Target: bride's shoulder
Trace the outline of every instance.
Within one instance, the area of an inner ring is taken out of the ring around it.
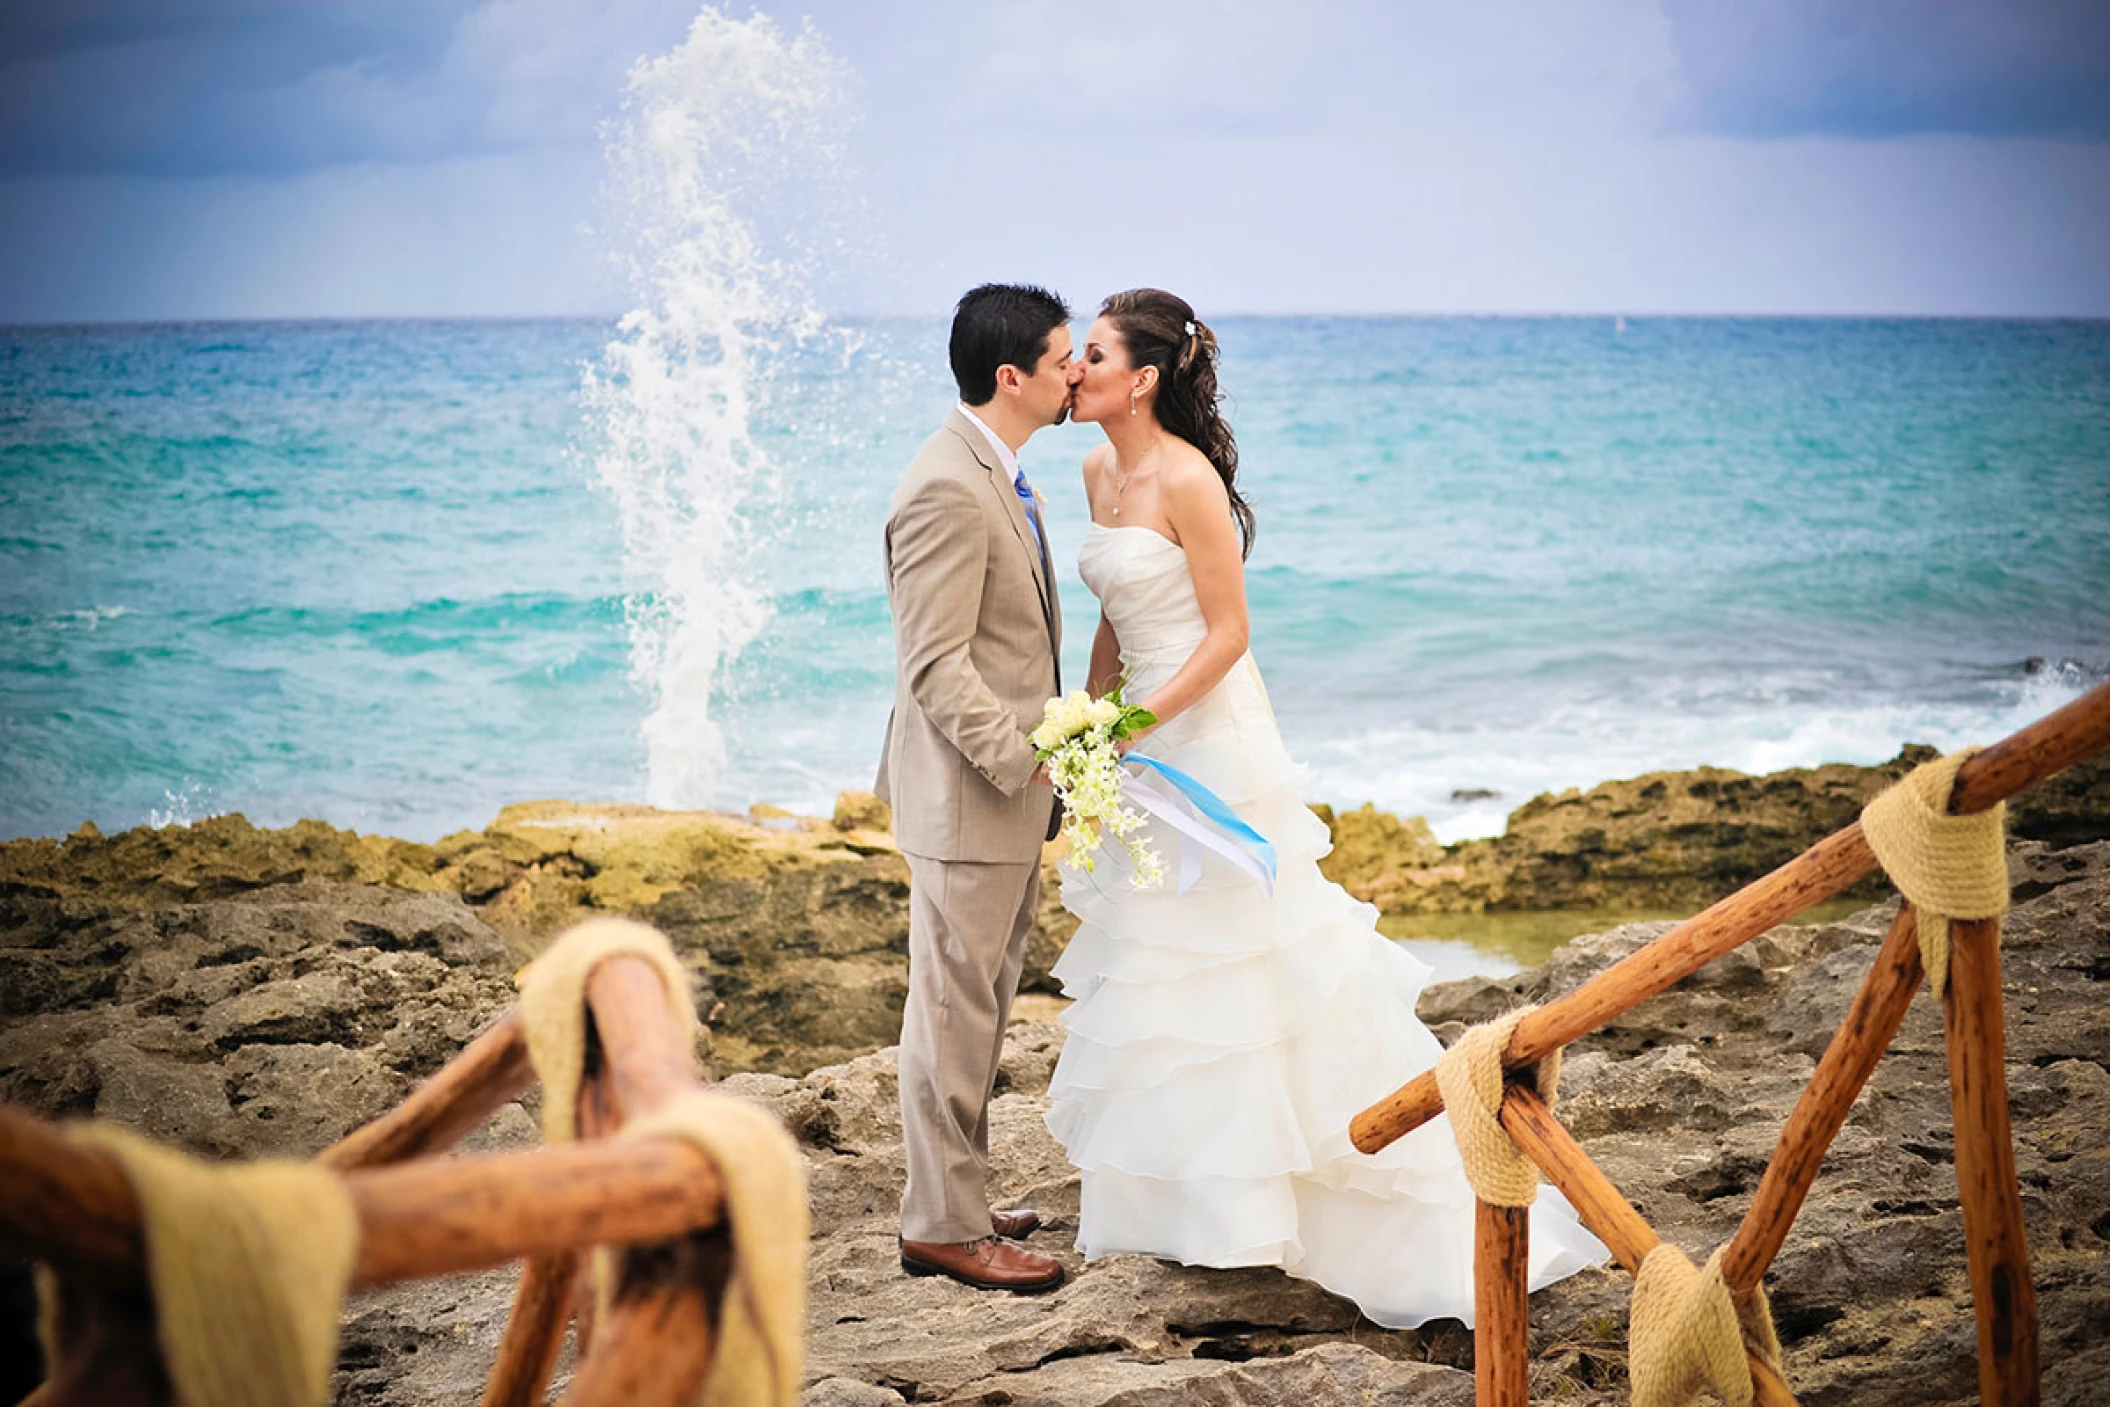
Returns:
[[[1185,498],[1197,495],[1213,501],[1228,501],[1222,479],[1206,456],[1192,444],[1176,438],[1169,441],[1161,475],[1161,483],[1176,497]]]
[[[1094,484],[1105,472],[1113,457],[1113,451],[1110,444],[1100,444],[1086,453],[1082,462],[1082,472],[1087,485]]]

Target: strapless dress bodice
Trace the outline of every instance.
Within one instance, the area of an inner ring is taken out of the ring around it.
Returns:
[[[1183,548],[1152,528],[1116,527],[1093,523],[1080,551],[1079,571],[1118,638],[1125,698],[1140,705],[1174,676],[1209,632]],[[1248,797],[1284,787],[1299,772],[1283,748],[1277,723],[1257,665],[1247,652],[1207,695],[1150,734],[1149,752],[1201,778],[1227,800]]]
[[[1145,667],[1168,655],[1173,669],[1206,637],[1207,628],[1182,547],[1148,527],[1112,527],[1094,522],[1080,551],[1079,574],[1098,600],[1121,643],[1125,660],[1132,669]]]

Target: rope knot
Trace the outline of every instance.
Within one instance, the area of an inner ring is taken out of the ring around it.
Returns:
[[[631,1118],[617,1134],[618,1139],[675,1138],[691,1143],[713,1160],[722,1181],[735,1264],[719,1310],[720,1343],[699,1407],[795,1407],[800,1385],[805,1284],[804,1269],[809,1230],[804,1161],[796,1143],[774,1115],[733,1095],[698,1088]],[[680,1030],[693,1034],[698,1025],[690,977],[664,935],[647,924],[599,917],[570,928],[517,978],[531,1059],[542,1082],[545,1141],[558,1144],[576,1139],[575,1105],[584,1078],[587,984],[599,964],[617,955],[641,959],[659,975],[672,1019]],[[605,1314],[615,1290],[616,1257],[604,1246],[593,1259],[597,1300]]]
[[[71,1137],[114,1156],[139,1199],[155,1336],[174,1401],[188,1407],[317,1407],[328,1400],[342,1304],[357,1258],[360,1222],[350,1196],[336,1173],[312,1164],[280,1161],[212,1164],[106,1123],[71,1128]],[[83,1337],[94,1289],[65,1280],[58,1270],[39,1267],[40,1324],[52,1381],[62,1378],[61,1364],[94,1352],[94,1341]]]
[[[1469,1184],[1481,1201],[1500,1206],[1528,1206],[1534,1201],[1540,1172],[1501,1128],[1498,1117],[1506,1083],[1502,1056],[1518,1023],[1535,1008],[1526,1007],[1473,1027],[1440,1057],[1434,1072]],[[1556,1051],[1533,1066],[1534,1087],[1549,1106],[1554,1102],[1558,1079],[1560,1053]]]
[[[1967,749],[1922,765],[1870,802],[1861,815],[1863,830],[1874,854],[1900,892],[1915,906],[1922,959],[1933,991],[1939,997],[1946,989],[1950,922],[1954,919],[1997,919],[2007,908],[2009,893],[2004,840],[2005,803],[1972,815],[1949,815],[1948,809],[1958,769],[1977,749]]]
[[[1755,1393],[1746,1351],[1777,1368],[1781,1353],[1763,1286],[1740,1307],[1721,1274],[1722,1250],[1718,1250],[1698,1269],[1678,1247],[1662,1242],[1648,1254],[1636,1279],[1630,1307],[1629,1373],[1634,1407],[1685,1407],[1703,1386],[1712,1387],[1730,1407],[1748,1407]]]

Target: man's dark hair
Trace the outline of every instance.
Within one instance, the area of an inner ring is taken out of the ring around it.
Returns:
[[[1038,286],[985,284],[968,291],[959,301],[952,324],[949,345],[949,359],[962,401],[969,406],[983,406],[995,397],[997,370],[1007,363],[1030,375],[1046,353],[1052,331],[1071,320],[1070,308],[1056,295]]]

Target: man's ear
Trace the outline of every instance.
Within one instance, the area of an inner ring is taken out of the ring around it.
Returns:
[[[1017,393],[1021,387],[1024,377],[1017,366],[1007,363],[999,366],[994,374],[998,390]]]

